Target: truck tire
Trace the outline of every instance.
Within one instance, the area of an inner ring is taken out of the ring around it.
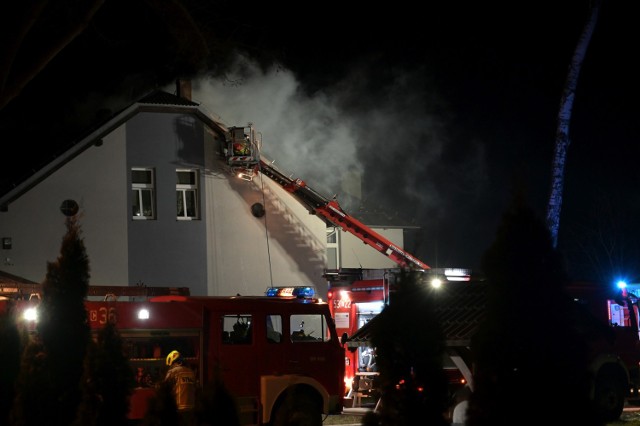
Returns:
[[[623,378],[613,370],[599,372],[595,385],[594,404],[597,414],[601,420],[607,423],[615,421],[619,419],[623,411],[628,386]]]
[[[306,390],[293,388],[288,391],[285,397],[279,405],[275,413],[271,426],[322,426],[322,407],[320,397]]]

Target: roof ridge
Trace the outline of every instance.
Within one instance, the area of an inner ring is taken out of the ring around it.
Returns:
[[[199,104],[187,99],[165,91],[161,89],[155,89],[148,94],[137,101],[138,103],[155,104],[170,105],[193,106],[198,106]]]

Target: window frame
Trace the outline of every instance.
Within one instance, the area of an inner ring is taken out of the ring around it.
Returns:
[[[227,313],[221,315],[222,332],[221,341],[222,345],[251,345],[253,342],[253,322],[254,324],[253,314],[249,313],[233,314]]]
[[[331,340],[330,330],[328,320],[322,313],[292,313],[289,318],[290,324],[290,341],[294,343],[325,343]]]
[[[176,169],[176,220],[195,220],[199,219],[199,174],[197,169]],[[191,184],[180,183],[178,177],[180,173],[189,173],[193,174],[193,183]],[[179,215],[179,209],[178,196],[181,199],[183,208],[183,213]],[[190,208],[193,210],[193,214],[189,215]],[[192,197],[190,201],[188,194],[192,194]],[[186,206],[189,204],[193,204],[190,206]]]
[[[131,167],[131,196],[132,207],[131,215],[133,220],[156,220],[156,208],[155,203],[156,199],[155,176],[155,169],[148,167]],[[150,182],[134,182],[134,172],[149,172]],[[143,214],[136,215],[133,210],[136,206],[140,208],[139,213],[144,213],[147,206],[151,215]],[[149,200],[145,200],[144,194],[149,194]],[[137,201],[137,204],[133,201]]]

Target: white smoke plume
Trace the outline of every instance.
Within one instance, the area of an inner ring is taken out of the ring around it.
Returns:
[[[276,66],[264,72],[248,60],[240,58],[236,73],[229,73],[224,80],[205,77],[194,80],[192,98],[228,126],[244,126],[251,122],[262,137],[262,154],[287,175],[304,180],[309,186],[329,198],[335,195],[345,210],[357,218],[361,212],[383,212],[391,224],[420,226],[419,238],[414,247],[404,247],[432,266],[438,256],[445,262],[455,262],[451,266],[472,267],[459,262],[475,262],[476,252],[466,257],[457,251],[463,247],[468,251],[467,237],[474,231],[465,231],[463,223],[470,220],[460,211],[462,206],[472,206],[481,199],[486,188],[486,162],[481,144],[451,140],[451,127],[456,125],[426,74],[419,70],[398,72],[386,84],[378,86],[369,79],[366,65],[353,70],[348,78],[311,95],[307,94],[291,72]],[[361,178],[362,193],[352,184],[349,188],[348,181],[355,176]],[[458,236],[447,234],[454,228],[458,230]]]

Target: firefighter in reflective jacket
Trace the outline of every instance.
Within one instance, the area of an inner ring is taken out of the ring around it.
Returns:
[[[180,414],[182,424],[193,424],[196,392],[196,380],[194,371],[187,366],[179,351],[174,350],[170,352],[166,359],[166,363],[169,369],[164,380],[172,383],[174,396],[179,414]]]

